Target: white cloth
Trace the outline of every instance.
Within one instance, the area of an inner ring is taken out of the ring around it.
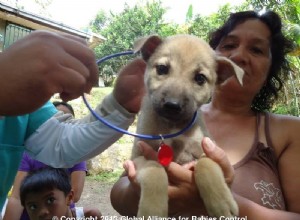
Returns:
[[[28,152],[34,159],[39,160],[53,167],[70,167],[77,163],[91,158],[101,153],[110,146],[122,136],[122,134],[108,127],[96,119],[90,114],[82,119],[76,120],[69,114],[63,114],[62,112],[58,112],[55,116],[51,118],[38,128],[35,133],[28,138],[25,143],[25,147]],[[115,99],[111,93],[103,100],[102,104],[96,107],[95,111],[107,121],[115,125],[124,129],[128,129],[129,125],[134,121],[135,115],[126,111]]]
[[[76,219],[79,218],[85,217],[83,209],[83,207],[75,207]]]

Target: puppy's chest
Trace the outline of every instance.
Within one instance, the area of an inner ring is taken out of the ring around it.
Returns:
[[[201,145],[202,139],[204,135],[199,126],[190,133],[186,135],[184,135],[184,134],[174,138],[164,140],[164,143],[172,147],[172,148],[174,152],[174,161],[180,164],[183,164],[199,159],[203,152]]]

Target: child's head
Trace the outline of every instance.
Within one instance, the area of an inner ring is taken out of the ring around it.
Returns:
[[[50,219],[54,216],[60,217],[64,216],[67,217],[71,217],[70,213],[71,213],[69,206],[72,200],[73,196],[73,192],[71,189],[70,178],[66,170],[62,169],[49,168],[45,168],[31,173],[24,179],[21,185],[20,189],[20,193],[21,203],[25,208],[29,215],[31,220],[39,219],[43,218]]]

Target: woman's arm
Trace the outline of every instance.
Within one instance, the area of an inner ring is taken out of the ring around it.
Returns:
[[[170,184],[168,189],[169,199],[169,212],[171,215],[179,212],[184,213],[194,213],[199,212],[199,207],[204,207],[195,184],[192,171],[193,163],[182,166],[172,162],[166,169],[169,179]],[[111,192],[111,202],[113,207],[122,215],[135,216],[137,212],[139,199],[140,189],[136,181],[136,172],[135,167],[132,161],[126,161],[124,167],[127,175],[121,177],[114,185]],[[223,170],[227,183],[231,183],[233,180],[233,167],[228,166],[229,162],[224,152],[219,148],[208,138],[204,138],[202,145],[205,153],[209,157],[220,164]],[[156,153],[149,145],[144,142],[139,142],[142,154],[148,159],[156,159]],[[206,210],[201,209],[202,213],[206,214]],[[189,201],[188,205],[185,201]]]
[[[277,115],[273,114],[270,118],[270,126],[271,140],[274,146],[278,160],[278,167],[279,175],[283,193],[285,199],[286,207],[288,211],[295,212],[300,214],[300,192],[299,188],[300,184],[300,168],[299,164],[300,158],[300,140],[299,136],[300,132],[300,118],[291,116]]]
[[[234,194],[234,196],[238,204],[239,208],[239,217],[247,217],[247,220],[264,220],[269,219],[276,220],[280,220],[284,219],[289,220],[299,220],[300,218],[300,214],[292,212],[283,211],[279,210],[271,209],[264,207],[254,202],[247,199],[236,194]]]
[[[169,211],[170,215],[177,213],[191,213],[196,216],[204,215],[207,216],[205,209],[196,187],[194,180],[192,171],[175,163],[171,163],[166,170],[167,170],[170,183],[169,188]],[[135,172],[134,165],[126,166],[125,167],[128,177],[122,177],[114,186],[111,193],[111,201],[115,209],[123,215],[136,215],[139,198],[139,188],[135,186],[137,184],[134,180]],[[259,205],[245,198],[233,193],[239,208],[239,217],[247,217],[247,220],[262,220],[269,219],[278,220],[287,219],[292,220],[300,219],[300,214],[297,214],[295,211],[291,212],[269,209]],[[207,139],[203,144],[203,148],[207,156],[220,164],[225,176],[226,181],[230,184],[233,180],[234,172],[233,174],[233,169],[228,160],[224,151],[219,148],[211,142],[207,142]],[[131,198],[133,202],[129,202]],[[189,204],[185,202],[189,200]]]

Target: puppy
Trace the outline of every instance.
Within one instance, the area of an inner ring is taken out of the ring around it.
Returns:
[[[137,133],[156,135],[171,134],[181,130],[192,120],[194,113],[198,110],[198,116],[193,126],[184,133],[174,138],[165,139],[164,143],[172,147],[174,152],[174,161],[181,164],[197,160],[194,172],[195,181],[200,195],[204,203],[209,216],[218,217],[223,216],[230,217],[238,214],[238,207],[225,181],[223,173],[218,164],[206,157],[202,157],[201,141],[204,136],[209,136],[206,130],[199,110],[200,106],[208,101],[216,83],[222,83],[230,77],[236,77],[242,85],[243,70],[226,58],[217,56],[206,42],[194,36],[188,35],[176,35],[163,39],[153,35],[135,41],[134,50],[141,52],[143,58],[147,63],[144,81],[146,89],[137,123]],[[142,156],[137,145],[139,138],[135,138],[131,159],[135,161],[137,168],[137,179],[141,187],[141,195],[138,208],[138,217],[152,217],[157,216],[168,217],[168,178],[163,166],[155,161],[148,161]],[[144,140],[157,151],[160,145],[161,140]],[[180,213],[181,217],[188,213]]]

